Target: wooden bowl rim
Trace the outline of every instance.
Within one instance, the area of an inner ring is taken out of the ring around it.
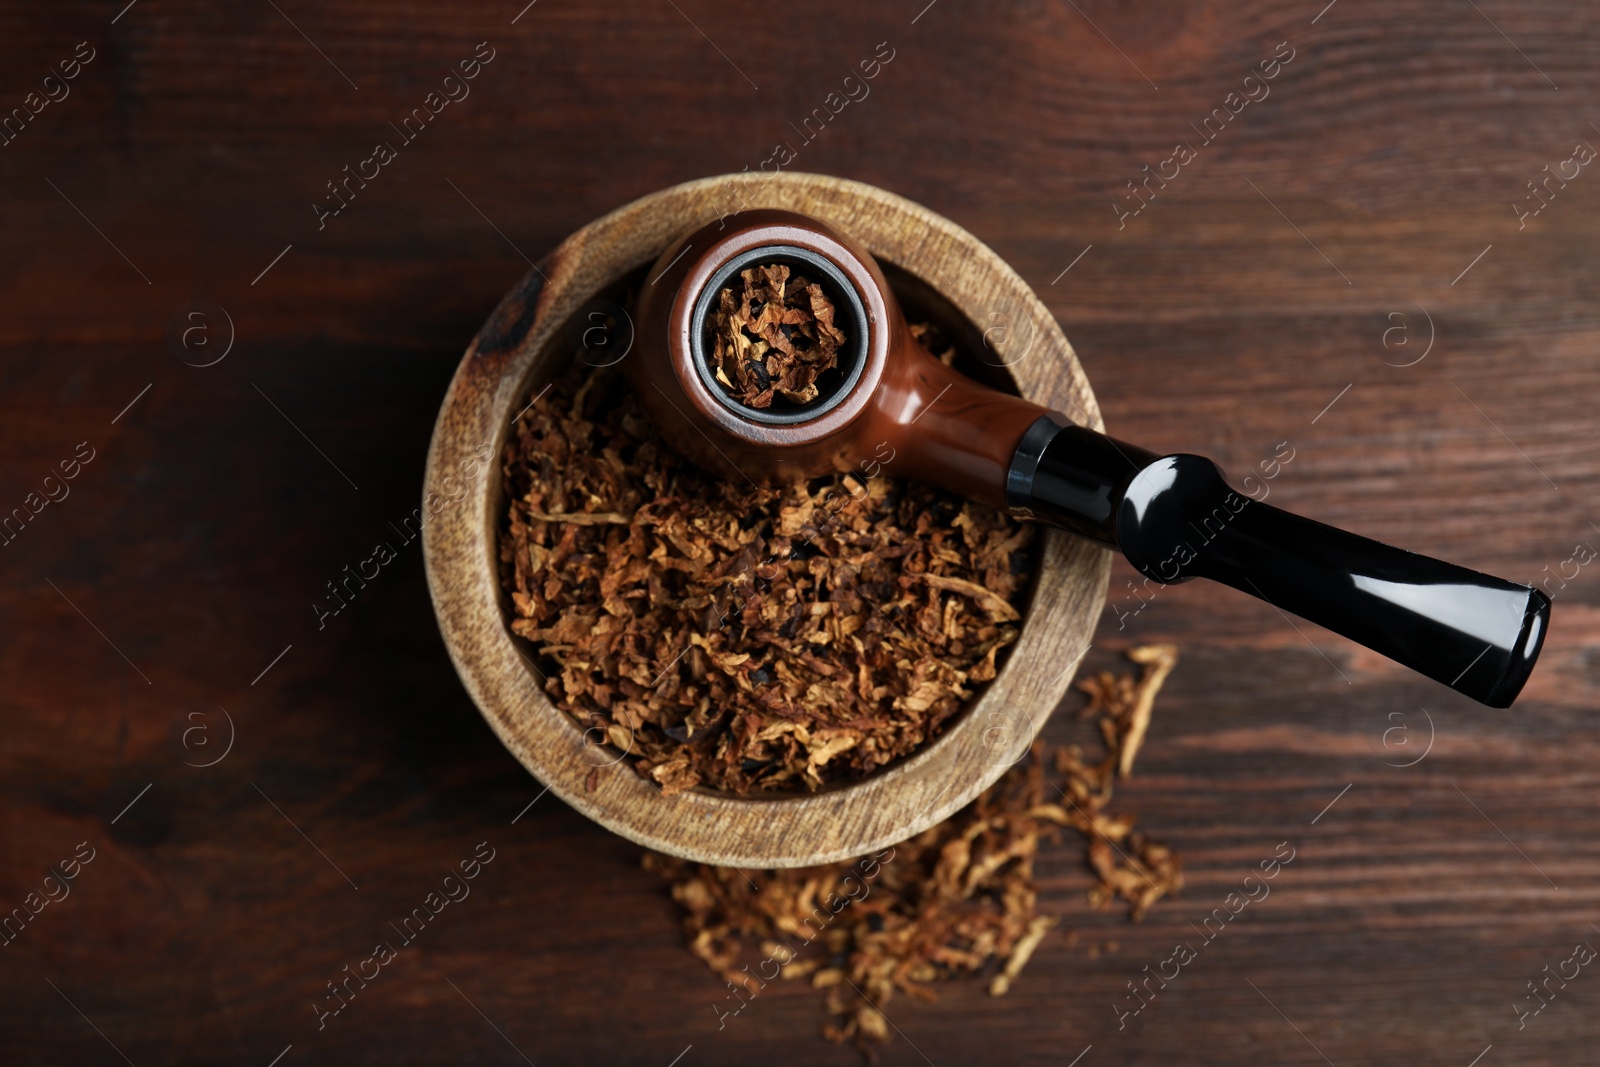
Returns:
[[[571,807],[640,845],[690,860],[727,866],[768,868],[806,866],[852,859],[914,836],[965,806],[1022,755],[1068,688],[1104,606],[1111,555],[1098,547],[1049,529],[1042,540],[1034,593],[1015,645],[997,676],[945,734],[918,752],[869,778],[814,794],[745,798],[693,791],[668,798],[621,760],[602,771],[591,793],[585,782],[604,754],[540,689],[531,662],[509,633],[498,575],[499,464],[512,416],[525,404],[534,376],[552,370],[540,358],[554,333],[603,286],[654,260],[674,237],[743,207],[783,207],[817,216],[854,235],[874,254],[923,280],[984,331],[985,345],[1002,358],[1023,396],[1067,412],[1080,423],[1104,429],[1094,395],[1061,328],[1024,280],[974,235],[916,203],[865,183],[810,173],[745,174],[689,181],[640,198],[582,227],[536,265],[502,301],[466,351],[441,405],[424,472],[423,544],[429,589],[444,641],[464,685],[497,736],[527,769]]]

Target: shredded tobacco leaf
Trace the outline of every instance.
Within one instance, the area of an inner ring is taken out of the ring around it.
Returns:
[[[1128,919],[1137,922],[1157,899],[1182,888],[1181,860],[1170,849],[1133,830],[1134,817],[1104,812],[1126,753],[1138,751],[1131,734],[1140,720],[1146,730],[1155,694],[1177,659],[1170,644],[1132,648],[1127,657],[1146,668],[1139,677],[1101,673],[1078,684],[1090,699],[1082,714],[1096,716],[1104,744],[1103,756],[1091,765],[1077,745],[1049,750],[1042,742],[970,805],[916,837],[863,860],[803,869],[755,871],[700,865],[648,852],[643,865],[666,879],[682,911],[687,946],[729,984],[730,992],[716,1009],[720,1021],[739,1012],[772,978],[806,978],[826,992],[827,1038],[867,1051],[890,1036],[883,1010],[896,993],[934,1000],[933,982],[987,973],[989,994],[1005,995],[1059,919],[1037,914],[1033,869],[1040,842],[1057,840],[1061,826],[1073,827],[1085,839],[1087,863],[1097,878],[1088,898],[1099,909],[1120,898],[1129,904]],[[747,961],[754,945],[763,955],[753,972]],[[1046,774],[1052,764],[1064,777],[1058,784]]]
[[[1175,645],[1136,646],[1126,653],[1127,658],[1145,668],[1137,675],[1103,672],[1080,681],[1076,686],[1090,697],[1081,717],[1096,716],[1105,749],[1104,757],[1096,763],[1086,763],[1079,745],[1056,750],[1055,767],[1067,776],[1061,798],[1070,810],[1070,822],[1088,838],[1088,859],[1101,881],[1090,892],[1091,901],[1102,908],[1118,897],[1128,901],[1130,918],[1137,922],[1157,899],[1181,886],[1181,862],[1169,848],[1133,830],[1133,815],[1110,816],[1102,811],[1111,799],[1114,779],[1128,776],[1151,721],[1155,696],[1178,660]]]
[[[713,337],[713,364],[718,381],[738,400],[753,408],[770,408],[775,395],[796,404],[810,403],[818,396],[817,377],[838,365],[838,352],[847,337],[835,323],[836,308],[821,286],[798,274],[792,275],[789,266],[775,263],[742,270],[739,284],[723,288],[709,319]]]
[[[893,450],[884,445],[858,471],[779,489],[707,476],[665,447],[615,369],[579,365],[540,392],[512,426],[503,461],[507,502],[500,539],[501,577],[513,605],[512,632],[532,642],[550,696],[593,741],[603,738],[668,795],[700,786],[741,794],[814,790],[829,782],[860,779],[927,744],[947,729],[979,686],[995,678],[998,654],[1015,640],[1032,568],[1032,526],[938,490],[893,479]]]

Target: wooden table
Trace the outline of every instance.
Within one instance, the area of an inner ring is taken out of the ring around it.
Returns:
[[[418,548],[394,529],[414,509],[433,416],[462,348],[503,293],[560,237],[621,202],[686,178],[762,166],[787,139],[795,168],[852,176],[910,196],[973,230],[1036,286],[1075,341],[1114,434],[1150,447],[1212,454],[1236,477],[1292,448],[1270,484],[1273,503],[1480,569],[1550,584],[1557,603],[1544,661],[1513,712],[1484,711],[1323,631],[1220,587],[1169,587],[1136,615],[1119,562],[1091,668],[1133,643],[1173,639],[1184,650],[1135,773],[1115,803],[1185,855],[1189,886],[1137,926],[1088,908],[1080,851],[1061,846],[1041,861],[1043,909],[1064,919],[1007,997],[953,982],[934,1006],[896,999],[885,1064],[1577,1063],[1593,1059],[1600,981],[1582,971],[1519,1028],[1515,1006],[1600,923],[1599,750],[1587,721],[1600,679],[1600,567],[1577,563],[1600,547],[1596,247],[1600,183],[1573,148],[1600,144],[1599,18],[1583,5],[1389,2],[1116,5],[1107,0],[756,7],[715,0],[627,3],[189,3],[14,5],[0,16],[1,106],[30,108],[0,152],[0,401],[5,439],[0,510],[52,501],[4,535],[1,907],[21,907],[86,842],[71,888],[0,947],[0,1043],[13,1063],[853,1063],[858,1054],[822,1042],[820,996],[802,985],[774,988],[718,1032],[719,980],[681,947],[675,908],[631,847],[546,796],[495,740],[459,685],[433,625]],[[1120,1032],[1114,1006],[1284,841],[1294,862]],[[494,853],[468,888],[320,1029],[314,1005],[483,841]],[[382,542],[397,551],[340,614],[319,620],[326,585]],[[396,127],[476,51],[476,76],[407,140]],[[831,94],[864,88],[806,142],[796,130]],[[891,57],[868,83],[843,80],[876,52]],[[1245,80],[1277,53],[1275,78]]]

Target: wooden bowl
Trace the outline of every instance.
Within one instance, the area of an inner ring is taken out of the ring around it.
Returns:
[[[1049,529],[1038,543],[1036,581],[1018,638],[997,676],[946,733],[924,749],[866,779],[807,795],[736,797],[701,789],[665,798],[615,750],[598,745],[547,697],[528,645],[508,632],[508,601],[499,584],[497,535],[504,507],[499,466],[509,426],[536,388],[568,366],[571,348],[563,343],[576,311],[655,259],[673,238],[727,213],[753,207],[787,208],[820,218],[857,238],[888,270],[902,299],[917,308],[919,292],[944,298],[991,371],[1008,375],[1018,393],[1103,430],[1096,402],[1069,343],[1046,308],[1017,274],[974,236],[920,206],[873,186],[817,174],[732,175],[689,182],[642,198],[582,227],[535,267],[499,305],[466,352],[443,402],[430,448],[424,481],[424,548],[430,591],[445,643],[469,693],[506,747],[563,801],[620,835],[650,848],[708,864],[764,868],[805,866],[850,859],[913,836],[963,807],[1022,756],[1069,686],[1103,608],[1111,561],[1108,551]],[[603,766],[592,792],[585,780]]]

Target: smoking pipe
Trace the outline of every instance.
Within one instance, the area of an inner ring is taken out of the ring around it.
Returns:
[[[638,304],[636,354],[624,364],[640,401],[675,448],[703,467],[729,477],[778,484],[854,468],[885,441],[894,449],[891,471],[1120,550],[1140,573],[1165,585],[1204,576],[1335,631],[1488,706],[1509,708],[1533,668],[1548,627],[1550,602],[1543,592],[1364,538],[1256,501],[1231,490],[1216,463],[1197,455],[1154,453],[1075,424],[1060,412],[981,385],[930,356],[914,338],[880,268],[865,249],[819,220],[782,210],[753,210],[726,216],[675,241],[650,270]],[[756,409],[737,400],[716,378],[709,324],[718,294],[748,267],[779,262],[820,284],[833,300],[846,341],[810,403]]]

